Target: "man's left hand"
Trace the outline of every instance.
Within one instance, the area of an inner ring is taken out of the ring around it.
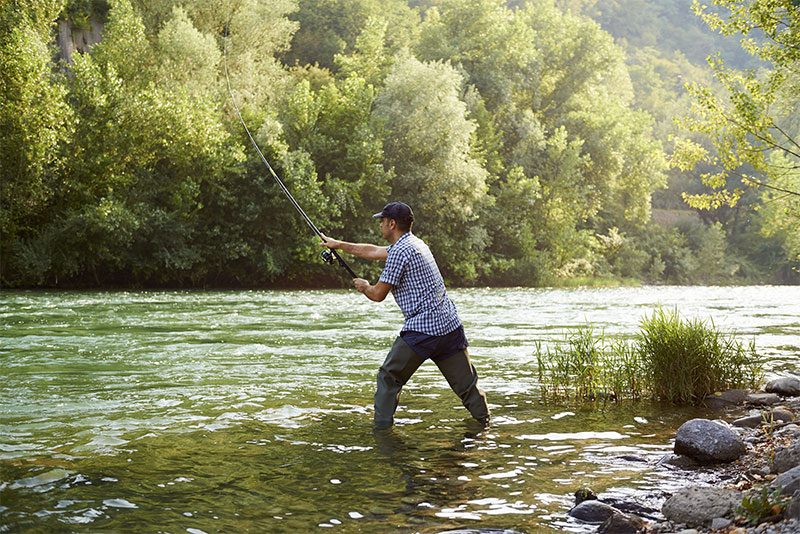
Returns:
[[[365,293],[370,286],[370,284],[367,280],[360,278],[357,278],[353,279],[354,286],[359,292],[364,293]]]

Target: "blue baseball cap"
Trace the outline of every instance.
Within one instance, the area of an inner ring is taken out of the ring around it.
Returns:
[[[410,206],[402,202],[394,201],[389,203],[379,212],[372,215],[372,218],[384,218],[393,219],[398,221],[410,223],[414,221],[414,216]]]

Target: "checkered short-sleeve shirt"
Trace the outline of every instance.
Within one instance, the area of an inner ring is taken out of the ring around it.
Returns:
[[[442,276],[428,246],[409,231],[389,247],[385,268],[379,280],[393,286],[392,293],[405,318],[402,331],[412,331],[435,336],[445,335],[453,331],[461,325],[455,306],[447,295]]]

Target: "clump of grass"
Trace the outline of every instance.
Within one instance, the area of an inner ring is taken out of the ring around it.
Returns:
[[[699,320],[682,320],[676,310],[669,311],[659,308],[652,315],[642,320],[640,333],[636,340],[636,347],[646,365],[652,395],[658,399],[678,403],[696,403],[717,391],[734,387],[754,387],[761,379],[763,375],[753,341],[747,350],[733,335],[721,333],[713,323]]]
[[[641,383],[642,368],[638,354],[622,341],[607,339],[603,331],[596,335],[590,325],[565,334],[563,341],[543,350],[540,342],[536,346],[536,358],[543,399],[561,400],[573,398],[577,400],[605,400],[627,398],[639,398],[642,392]]]
[[[747,349],[731,335],[720,332],[713,324],[698,320],[682,320],[676,311],[665,311],[659,308],[652,315],[642,320],[640,333],[632,340],[608,339],[602,331],[596,335],[591,327],[585,326],[565,335],[564,340],[544,349],[538,343],[535,352],[543,400],[556,400],[639,399],[646,397],[683,404],[698,402],[716,391],[737,387],[754,387],[763,379],[763,371],[752,341]]]

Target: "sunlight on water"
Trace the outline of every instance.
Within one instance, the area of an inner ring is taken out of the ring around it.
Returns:
[[[434,365],[425,364],[405,388],[395,430],[374,435],[370,429],[374,376],[402,321],[392,299],[377,305],[346,291],[128,292],[3,292],[0,301],[0,532],[30,529],[39,531],[70,530],[207,532],[234,531],[294,532],[321,529],[380,532],[390,526],[410,531],[431,532],[459,528],[594,531],[566,517],[575,489],[588,485],[605,497],[634,501],[658,512],[665,492],[681,484],[681,477],[656,462],[669,451],[676,426],[701,412],[646,403],[590,406],[544,406],[539,403],[533,352],[535,344],[559,340],[568,329],[588,324],[611,335],[633,336],[642,317],[659,305],[676,308],[686,317],[712,318],[718,327],[755,340],[760,353],[768,358],[769,375],[795,370],[800,350],[800,287],[663,287],[608,289],[473,289],[452,291],[471,342],[471,353],[495,415],[492,429],[478,433]]]

